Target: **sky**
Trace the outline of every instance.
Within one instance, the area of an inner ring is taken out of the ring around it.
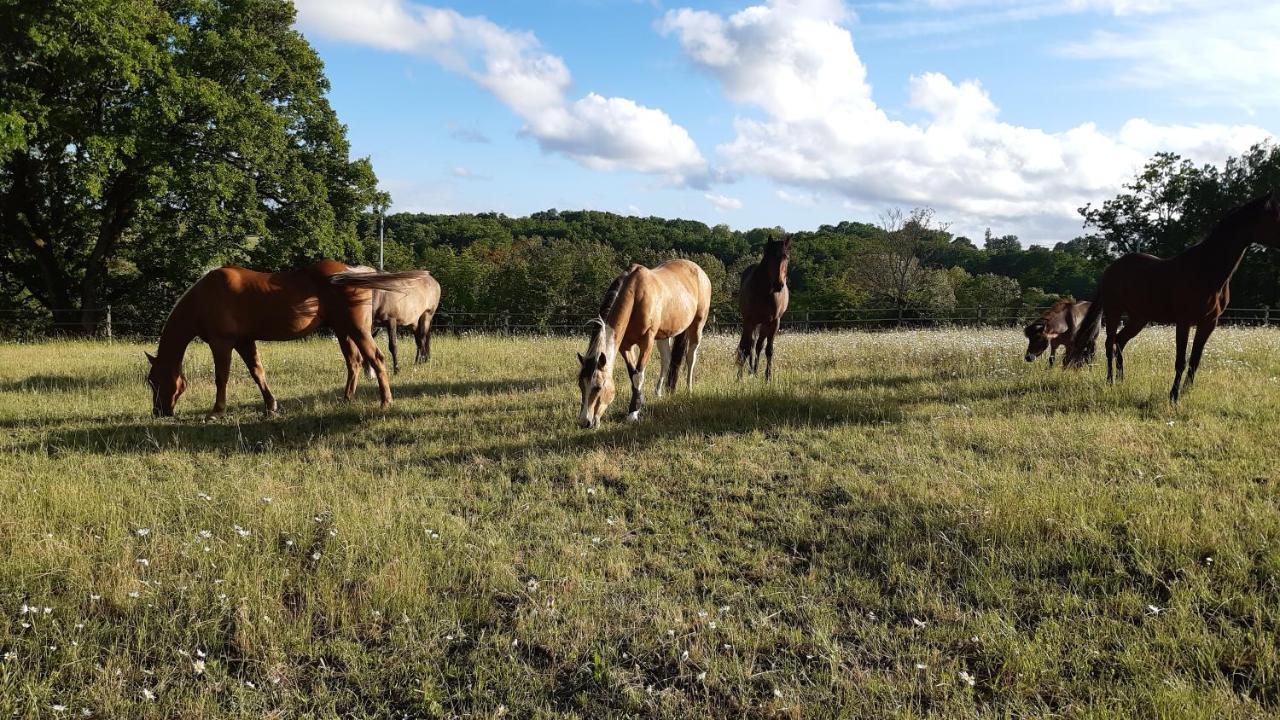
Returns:
[[[1081,234],[1078,208],[1113,197],[1154,152],[1170,151],[1202,163],[1218,163],[1280,132],[1280,4],[1269,0],[711,0],[561,0],[421,3],[414,0],[296,0],[298,28],[319,52],[331,83],[330,101],[347,128],[354,156],[369,156],[395,211],[529,213],[550,208],[606,210],[631,215],[689,218],[740,229],[780,226],[792,232],[847,220],[873,222],[890,208],[932,207],[953,232],[980,239],[985,229],[1048,245]]]

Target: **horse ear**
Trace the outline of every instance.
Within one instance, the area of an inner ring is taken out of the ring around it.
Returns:
[[[151,365],[154,365],[156,361],[156,357],[152,355],[148,352],[144,351],[144,355],[147,359]]]
[[[585,364],[585,360],[584,356],[580,353],[577,353],[577,357],[578,359],[580,364]]]

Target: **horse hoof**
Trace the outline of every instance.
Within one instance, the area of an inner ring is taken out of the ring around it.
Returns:
[[[625,420],[626,422],[631,423],[635,423],[639,421],[640,417],[639,411],[635,411],[627,414]]]

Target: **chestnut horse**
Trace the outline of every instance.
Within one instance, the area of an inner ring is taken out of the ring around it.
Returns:
[[[708,277],[698,264],[678,258],[651,269],[636,264],[613,280],[605,295],[585,357],[579,353],[581,402],[578,424],[584,428],[596,428],[615,394],[613,375],[615,355],[621,353],[631,379],[632,395],[627,421],[637,421],[643,404],[642,389],[646,367],[655,344],[659,348],[662,364],[655,393],[660,396],[665,382],[668,390],[674,391],[682,358],[686,365],[686,386],[692,391],[694,370],[703,328],[709,316],[711,285]]]
[[[187,384],[181,368],[187,346],[198,336],[208,344],[214,358],[216,398],[210,417],[220,416],[226,408],[226,388],[233,349],[241,357],[262,394],[266,414],[274,414],[278,405],[268,386],[256,346],[257,340],[289,340],[308,335],[326,324],[334,331],[348,366],[345,398],[353,397],[362,357],[375,367],[384,409],[392,400],[384,365],[371,336],[369,305],[372,289],[395,290],[421,277],[421,272],[368,274],[352,272],[348,265],[331,260],[322,260],[306,267],[266,274],[231,265],[209,271],[176,302],[162,330],[156,356],[146,353],[151,366],[146,380],[152,391],[153,416],[171,416]]]
[[[432,320],[440,302],[441,290],[439,282],[426,271],[420,271],[423,276],[412,282],[407,282],[399,289],[392,291],[374,289],[371,302],[372,328],[384,327],[388,334],[388,345],[393,364],[393,372],[398,374],[397,334],[399,325],[413,326],[416,348],[415,363],[430,361],[430,337]],[[358,266],[352,270],[369,273],[376,272],[372,267]],[[365,369],[372,379],[373,367],[366,362]]]
[[[1205,240],[1166,260],[1134,252],[1118,259],[1105,269],[1092,304],[1063,363],[1071,367],[1087,360],[1103,319],[1106,325],[1107,380],[1113,381],[1113,360],[1117,377],[1124,380],[1123,350],[1128,342],[1150,322],[1175,324],[1176,328],[1176,356],[1174,381],[1169,395],[1171,402],[1178,402],[1185,367],[1187,388],[1192,385],[1206,343],[1229,302],[1231,278],[1252,243],[1280,248],[1280,192],[1272,192],[1232,210],[1212,228]],[[1185,356],[1190,327],[1197,328],[1188,366]],[[1124,313],[1128,316],[1122,330],[1119,324]]]
[[[1069,351],[1073,339],[1091,305],[1090,301],[1077,301],[1070,299],[1060,299],[1038,319],[1026,326],[1024,333],[1028,340],[1028,345],[1025,357],[1026,362],[1032,362],[1047,349],[1049,351],[1048,362],[1051,368],[1054,364],[1058,347],[1065,345]]]
[[[770,382],[774,339],[789,302],[789,291],[787,277],[791,237],[787,236],[780,240],[771,240],[766,243],[761,262],[746,267],[741,274],[738,297],[742,320],[742,332],[737,352],[738,380],[742,379],[745,368],[749,366],[751,374],[756,374],[762,346],[766,356],[765,380]],[[754,340],[754,356],[751,350]]]

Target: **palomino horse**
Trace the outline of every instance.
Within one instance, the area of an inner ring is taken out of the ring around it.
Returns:
[[[1024,333],[1028,340],[1028,345],[1025,357],[1026,362],[1033,362],[1044,350],[1049,350],[1048,363],[1052,368],[1059,347],[1065,345],[1069,350],[1075,335],[1091,305],[1090,301],[1077,301],[1070,299],[1060,299],[1038,319],[1026,326]]]
[[[1105,269],[1092,304],[1063,363],[1071,367],[1087,360],[1101,321],[1105,317],[1108,382],[1113,379],[1113,360],[1118,378],[1124,380],[1123,350],[1128,342],[1150,322],[1176,324],[1176,351],[1175,376],[1169,399],[1176,404],[1185,367],[1187,388],[1192,385],[1206,343],[1230,299],[1229,281],[1250,245],[1256,243],[1271,247],[1280,247],[1280,192],[1271,192],[1229,212],[1202,241],[1169,260],[1134,252],[1118,259]],[[1188,368],[1186,360],[1186,346],[1191,326],[1197,327]],[[1121,314],[1127,314],[1127,320],[1120,330]]]
[[[416,348],[415,363],[430,361],[430,342],[431,324],[441,298],[440,284],[426,271],[422,271],[422,276],[417,280],[404,283],[402,287],[392,291],[374,289],[371,302],[372,324],[374,328],[383,327],[387,330],[389,351],[393,362],[393,372],[398,373],[397,335],[399,325],[413,326]],[[372,273],[377,271],[370,267],[358,266],[353,271]],[[373,377],[372,365],[365,363],[365,370]]]
[[[302,337],[327,324],[335,333],[348,367],[345,398],[353,397],[362,357],[375,367],[384,409],[392,400],[384,365],[371,336],[368,307],[372,289],[395,290],[422,277],[420,272],[375,274],[352,273],[347,265],[331,260],[322,260],[306,267],[267,274],[233,266],[210,270],[176,302],[162,330],[156,356],[146,354],[151,366],[146,380],[152,391],[153,415],[170,417],[187,384],[181,368],[186,349],[196,336],[204,340],[211,349],[215,368],[216,400],[210,417],[220,416],[226,407],[226,388],[233,349],[241,357],[262,394],[266,414],[274,413],[278,405],[267,384],[256,346],[257,340],[288,340]]]
[[[596,428],[615,394],[613,375],[615,355],[621,353],[632,383],[632,396],[627,421],[637,421],[643,404],[642,389],[645,371],[653,347],[657,345],[661,355],[661,370],[656,389],[660,397],[665,382],[668,390],[675,391],[678,370],[683,358],[686,365],[686,383],[689,390],[693,389],[693,374],[704,325],[709,315],[711,284],[705,272],[693,262],[677,258],[651,269],[636,264],[615,279],[606,292],[585,357],[579,353],[581,402],[578,424],[584,428]]]
[[[766,355],[765,381],[770,381],[774,339],[789,302],[789,289],[787,285],[787,275],[791,237],[787,236],[780,240],[771,240],[766,243],[761,262],[747,267],[741,274],[738,299],[742,317],[742,333],[737,353],[738,379],[742,379],[744,370],[748,365],[752,374],[756,374],[762,346]],[[751,350],[754,340],[754,356]]]

